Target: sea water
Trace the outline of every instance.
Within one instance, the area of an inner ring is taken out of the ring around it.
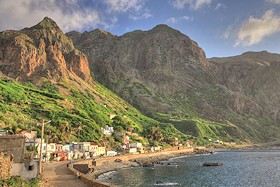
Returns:
[[[215,154],[184,157],[172,159],[168,161],[172,164],[171,166],[164,164],[163,166],[147,167],[139,167],[120,170],[106,177],[100,177],[102,181],[120,186],[142,187],[157,186],[157,182],[160,181],[166,186],[183,186],[187,187],[206,186],[211,186],[215,187],[218,186],[225,187],[230,186],[239,187],[254,186],[258,187],[260,186],[269,187],[280,186],[280,150],[246,150],[241,151],[230,151],[218,152]],[[223,166],[211,167],[204,167],[202,166],[204,162],[208,162],[223,163]]]

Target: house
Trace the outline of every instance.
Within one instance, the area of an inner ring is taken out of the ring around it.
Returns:
[[[145,153],[145,147],[138,147],[137,150],[137,152],[142,153],[140,154]]]
[[[56,148],[55,152],[63,152],[63,145],[61,144],[56,144]]]
[[[136,142],[137,143],[133,143],[129,144],[129,147],[132,148],[136,148],[143,147],[142,143]]]
[[[111,136],[112,134],[113,132],[114,134],[114,130],[113,127],[111,127],[107,125],[106,126],[105,128],[101,128],[102,133],[107,136]]]
[[[73,143],[73,146],[74,150],[78,151],[82,153],[87,152],[89,152],[90,146],[90,142],[76,142],[78,143]]]
[[[62,151],[63,152],[69,152],[73,151],[73,144],[65,144],[64,146],[63,144]]]
[[[46,153],[46,151],[52,153],[56,152],[57,151],[57,147],[56,149],[57,146],[56,143],[51,143],[47,144],[47,150],[46,147],[46,143],[43,143],[43,151],[41,152]],[[60,147],[61,149],[61,144]]]
[[[105,147],[98,147],[98,149],[97,156],[104,155],[105,155],[106,152]]]
[[[8,130],[0,130],[0,136],[3,135],[4,135],[8,134]]]
[[[148,150],[152,152],[162,151],[160,150],[162,150],[162,146],[148,146],[147,149]]]
[[[90,156],[97,156],[98,150],[98,145],[92,142],[90,142],[89,153],[90,151]]]
[[[37,136],[37,131],[32,131],[30,132],[23,130],[19,133],[22,135],[26,137],[26,142],[34,142],[34,141]]]
[[[25,136],[21,135],[11,135],[5,134],[7,135],[1,135],[0,138],[0,153],[1,157],[0,172],[8,173],[8,175],[13,176],[19,176],[24,179],[29,179],[37,177],[39,163],[38,160],[29,159],[25,159],[24,150],[25,152]],[[10,167],[5,167],[4,165],[8,166],[12,166],[12,168]],[[3,155],[3,160],[2,158]]]
[[[134,154],[138,153],[137,152],[137,148],[129,148],[129,153]]]
[[[111,157],[118,155],[117,154],[117,152],[115,151],[107,151],[106,156]]]

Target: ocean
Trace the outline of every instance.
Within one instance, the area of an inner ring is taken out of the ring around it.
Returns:
[[[203,186],[208,187],[248,187],[260,186],[269,187],[280,186],[280,150],[244,150],[240,151],[224,151],[209,155],[202,155],[174,158],[160,165],[152,167],[139,167],[124,169],[101,176],[99,180],[120,186],[127,187],[171,186],[198,187]],[[225,164],[223,166],[205,167],[201,166],[206,162],[221,163]]]

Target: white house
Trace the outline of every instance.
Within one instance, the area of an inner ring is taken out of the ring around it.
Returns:
[[[115,132],[114,131],[113,127],[111,127],[107,125],[106,126],[105,128],[101,128],[101,130],[104,135],[110,136],[113,135],[111,134]]]
[[[137,148],[129,148],[129,153],[134,154],[138,153],[137,152]]]
[[[130,143],[129,146],[131,148],[138,148],[143,147],[142,143],[136,142],[138,143]]]
[[[65,144],[64,146],[63,144],[62,151],[63,152],[69,152],[73,151],[73,144]]]
[[[90,142],[76,142],[78,143],[73,143],[73,146],[74,150],[78,150],[77,151],[82,153],[85,152],[89,152],[90,146]]]
[[[105,147],[98,147],[98,149],[97,156],[101,155],[105,155],[106,152]]]
[[[91,156],[97,156],[98,152],[98,145],[92,142],[90,142],[90,144],[89,151]]]
[[[107,154],[105,154],[109,157],[112,157],[117,155],[117,152],[115,151],[107,151]]]

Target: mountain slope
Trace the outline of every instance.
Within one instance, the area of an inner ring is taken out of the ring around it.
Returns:
[[[148,31],[134,31],[120,36],[116,36],[104,31],[97,29],[93,31],[84,33],[72,32],[67,34],[74,42],[76,47],[82,51],[88,56],[91,69],[94,73],[94,78],[114,91],[131,104],[146,114],[163,122],[170,122],[183,132],[191,132],[198,135],[204,133],[195,133],[188,120],[201,131],[207,130],[207,124],[220,123],[226,125],[233,124],[238,130],[225,130],[234,139],[242,139],[242,141],[264,142],[279,139],[278,101],[278,88],[273,87],[279,79],[277,73],[277,63],[271,63],[268,68],[266,61],[275,61],[279,57],[274,54],[255,54],[247,53],[240,56],[223,59],[211,59],[207,60],[203,51],[196,43],[183,34],[165,25],[159,25]],[[203,129],[197,127],[200,123],[205,125]],[[262,81],[271,82],[271,84],[263,84]],[[255,91],[259,92],[256,96],[252,97]],[[277,107],[273,107],[273,102],[277,102]],[[208,134],[205,138],[214,137]],[[218,131],[224,131],[225,126]],[[264,61],[259,61],[260,57]],[[263,68],[254,68],[259,66]],[[216,128],[211,126],[212,130]],[[200,122],[196,122],[198,118]]]
[[[90,69],[94,72],[94,76],[97,80],[115,91],[128,101],[138,107],[147,112],[151,111],[160,112],[175,111],[179,113],[178,106],[173,103],[179,97],[184,97],[192,89],[202,86],[212,80],[207,72],[207,61],[203,50],[193,41],[188,37],[177,31],[165,25],[159,25],[149,31],[134,31],[119,37],[98,29],[80,34],[68,33],[67,35],[75,40],[75,45],[87,55],[90,60]],[[185,104],[190,101],[185,100],[180,100]]]

